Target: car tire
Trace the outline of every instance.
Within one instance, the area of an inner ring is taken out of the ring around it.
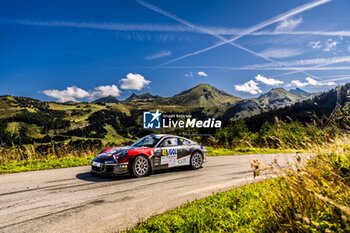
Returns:
[[[149,160],[144,156],[137,156],[132,162],[132,164],[130,168],[130,172],[131,176],[136,177],[143,177],[148,176],[151,172],[151,166]]]
[[[203,154],[201,152],[197,151],[196,151],[191,155],[190,162],[190,167],[194,170],[196,170],[202,167],[203,163]]]

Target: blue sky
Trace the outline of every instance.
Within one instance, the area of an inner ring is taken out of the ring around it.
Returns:
[[[350,2],[345,0],[327,1],[250,0],[242,1],[221,0],[213,1],[118,1],[114,0],[108,1],[22,1],[15,0],[0,2],[0,95],[6,94],[32,97],[47,100],[70,101],[90,100],[112,94],[122,100],[132,93],[150,92],[163,96],[170,96],[200,83],[208,83],[231,94],[243,97],[255,97],[275,87],[283,87],[287,89],[298,87],[311,92],[328,90],[336,85],[350,81],[350,15]]]

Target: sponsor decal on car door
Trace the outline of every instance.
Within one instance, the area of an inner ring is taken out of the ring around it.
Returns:
[[[163,165],[167,164],[169,166],[167,167],[172,167],[176,166],[177,162],[177,148],[175,147],[165,147],[161,149],[161,154],[162,154],[160,163]]]
[[[159,167],[166,166],[170,168],[171,167],[182,166],[191,164],[190,163],[190,150],[188,146],[183,145],[183,143],[176,138],[166,138],[159,146],[159,147],[155,149],[155,152],[154,165]]]

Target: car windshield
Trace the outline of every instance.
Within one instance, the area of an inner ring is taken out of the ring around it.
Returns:
[[[146,136],[142,138],[130,146],[139,147],[153,147],[159,142],[160,138],[161,137],[157,137],[153,135],[151,136]]]

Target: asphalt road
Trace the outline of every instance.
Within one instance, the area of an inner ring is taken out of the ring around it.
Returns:
[[[254,155],[232,156],[209,157],[203,168],[195,171],[182,168],[158,172],[151,176],[143,178],[136,178],[122,177],[110,179],[106,179],[91,177],[89,173],[90,166],[0,175],[0,232],[82,232],[86,233],[93,232],[115,232],[130,227],[151,216],[176,207],[184,203],[221,191],[246,184],[254,181],[250,166],[253,156],[268,164],[276,157],[280,166],[294,161],[294,155],[290,154],[274,155]],[[271,175],[261,175],[260,179]]]

